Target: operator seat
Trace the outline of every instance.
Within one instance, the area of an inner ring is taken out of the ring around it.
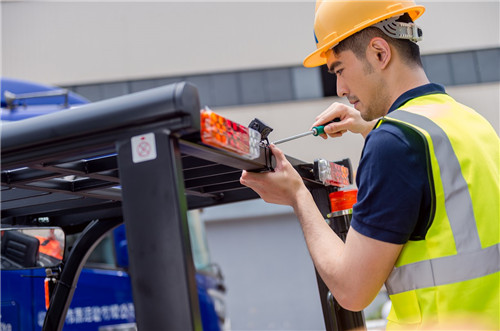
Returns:
[[[12,262],[12,266],[23,267],[35,267],[37,261],[39,250],[39,246],[40,244],[38,239],[18,231],[14,231],[10,230],[5,232],[2,238],[1,252],[2,258],[2,265],[5,267],[4,263]]]

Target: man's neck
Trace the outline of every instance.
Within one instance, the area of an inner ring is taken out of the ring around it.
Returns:
[[[409,67],[405,65],[400,65],[400,69],[399,67],[398,70],[394,70],[388,75],[387,80],[389,86],[391,91],[390,100],[391,98],[390,104],[393,104],[399,96],[408,91],[417,87],[430,83],[422,67]]]

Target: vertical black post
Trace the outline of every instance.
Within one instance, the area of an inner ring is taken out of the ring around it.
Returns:
[[[363,312],[354,312],[346,310],[339,305],[319,275],[316,270],[316,275],[321,303],[323,311],[323,315],[325,324],[325,329],[328,331],[361,330],[366,329],[365,325]],[[330,213],[330,202],[328,194],[331,192],[326,188],[314,188],[310,190],[313,197],[320,212],[325,216]],[[339,224],[330,224],[330,228],[345,242],[345,233],[349,225],[348,223],[343,227],[339,227]]]
[[[166,130],[135,136],[117,143],[118,160],[123,199],[123,209],[128,245],[131,279],[138,330],[202,330],[195,277],[195,270],[191,251],[187,221],[187,205],[184,193],[184,184],[177,140]]]

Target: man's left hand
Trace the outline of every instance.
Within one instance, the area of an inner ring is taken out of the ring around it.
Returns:
[[[271,144],[270,148],[276,160],[276,166],[273,172],[261,173],[255,173],[243,171],[240,179],[240,183],[249,187],[259,194],[265,202],[284,205],[295,206],[297,200],[301,193],[309,194],[304,184],[301,177],[288,161],[282,151],[275,146]]]

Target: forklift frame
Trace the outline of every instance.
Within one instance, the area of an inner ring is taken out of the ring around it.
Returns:
[[[105,233],[123,222],[127,230],[131,280],[138,330],[202,330],[186,214],[187,210],[258,198],[255,192],[239,183],[241,170],[261,172],[272,170],[274,160],[268,147],[262,145],[260,158],[252,160],[205,145],[200,140],[200,106],[196,87],[188,83],[181,82],[157,88],[17,122],[3,124],[1,134],[2,142],[1,169],[2,225],[45,226],[61,226],[69,233],[83,232],[81,237],[65,259],[61,274],[53,293],[42,330],[62,330],[65,318],[81,270],[89,254]],[[338,188],[324,185],[314,178],[312,165],[287,156],[287,158],[300,173],[322,212],[329,212],[328,194]],[[318,276],[318,283],[327,330],[343,330],[364,327],[362,313],[345,311],[347,315],[358,316],[348,323],[336,321],[326,303],[328,291]],[[145,161],[134,161],[133,138],[153,135],[155,156]],[[339,305],[336,310],[344,311]]]

